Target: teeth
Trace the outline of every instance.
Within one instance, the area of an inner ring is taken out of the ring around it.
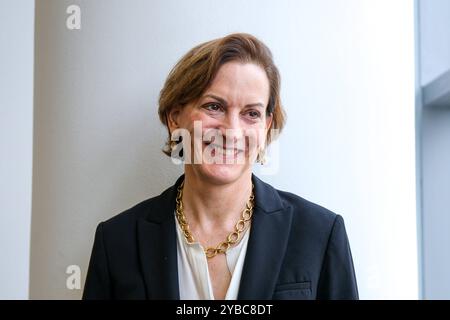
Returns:
[[[233,156],[239,152],[241,151],[241,150],[233,148],[223,148],[223,146],[212,143],[208,143],[208,145],[210,145],[214,146],[215,149],[218,154],[229,156]]]

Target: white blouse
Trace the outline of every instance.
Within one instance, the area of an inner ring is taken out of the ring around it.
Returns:
[[[177,258],[179,287],[180,299],[185,300],[214,300],[214,296],[208,268],[207,258],[200,243],[196,242],[189,244],[184,236],[177,219],[175,219],[177,227]],[[240,242],[235,246],[228,249],[226,253],[226,257],[228,268],[232,276],[225,298],[225,300],[236,300],[238,293],[248,242],[250,228],[248,228]]]

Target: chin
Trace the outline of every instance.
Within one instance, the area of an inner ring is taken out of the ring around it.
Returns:
[[[247,165],[235,164],[202,164],[197,166],[196,171],[205,179],[215,184],[225,184],[233,182],[237,180],[251,169],[251,167]]]

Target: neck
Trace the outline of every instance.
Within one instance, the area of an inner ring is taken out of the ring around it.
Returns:
[[[232,229],[240,217],[250,196],[252,191],[251,169],[233,182],[225,184],[219,184],[203,179],[194,173],[190,168],[186,167],[185,172],[185,177],[183,189],[183,202],[184,212],[190,225],[196,229],[212,230],[217,229]]]

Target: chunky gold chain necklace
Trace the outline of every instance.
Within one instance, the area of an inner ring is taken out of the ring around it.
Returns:
[[[242,213],[241,218],[235,225],[235,230],[229,234],[226,240],[220,243],[215,247],[208,247],[205,251],[207,258],[211,258],[219,254],[225,253],[230,247],[238,242],[240,238],[241,234],[245,229],[247,224],[249,224],[252,217],[254,204],[254,194],[253,192],[254,186],[252,183],[252,192],[248,201],[245,208]],[[188,243],[192,243],[195,241],[193,236],[189,229],[189,225],[184,214],[182,200],[184,180],[178,188],[178,191],[176,199],[176,216],[179,224]]]

